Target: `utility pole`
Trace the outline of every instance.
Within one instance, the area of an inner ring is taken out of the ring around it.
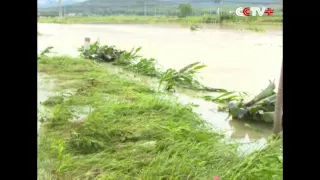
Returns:
[[[221,0],[214,0],[214,2],[217,6],[217,9],[216,14],[219,15],[220,13],[220,8]]]
[[[147,2],[147,0],[145,0],[144,3],[144,15],[146,18],[147,13],[146,15],[147,6],[146,8]]]
[[[62,0],[59,0],[59,17],[62,18],[62,5],[61,4]]]
[[[274,134],[277,134],[281,132],[282,130],[282,126],[283,106],[283,63],[281,66],[281,72],[279,82],[277,96],[275,110],[274,124],[273,129]]]

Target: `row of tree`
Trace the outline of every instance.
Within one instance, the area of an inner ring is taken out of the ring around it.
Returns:
[[[219,14],[220,9],[218,5],[217,11],[213,11],[209,8],[201,8],[193,9],[192,4],[179,4],[178,8],[174,7],[167,7],[169,8],[161,7],[148,8],[136,7],[127,8],[121,7],[116,7],[112,8],[108,7],[107,8],[99,7],[92,7],[83,5],[79,6],[71,5],[62,7],[62,0],[59,0],[59,6],[56,8],[39,9],[38,11],[41,16],[58,16],[62,17],[63,13],[76,13],[81,14],[85,16],[90,15],[101,15],[105,16],[118,14],[127,15],[134,15],[141,16],[145,15],[152,16],[152,15],[159,16],[175,16],[184,17],[193,15],[214,14]],[[222,0],[215,0],[215,3],[219,5]]]
[[[182,17],[191,16],[201,16],[205,14],[216,14],[216,12],[212,12],[211,10],[207,9],[201,9],[199,8],[195,9],[191,7],[193,6],[187,4],[183,4],[176,8],[165,9],[161,8],[153,8],[155,9],[148,8],[146,12],[144,10],[142,9],[127,9],[105,8],[92,8],[70,7],[65,7],[62,9],[63,13],[78,13],[84,15],[82,16],[98,15],[103,16],[120,15],[124,15],[145,16],[145,12],[147,16],[177,16]],[[58,16],[59,14],[59,10],[60,9],[56,8],[55,9],[45,10],[41,10],[40,8],[39,13],[43,16]]]

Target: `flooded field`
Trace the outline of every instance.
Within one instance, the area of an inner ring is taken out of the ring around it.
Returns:
[[[193,62],[199,61],[209,66],[202,70],[200,75],[204,84],[213,87],[257,93],[269,84],[268,80],[278,79],[280,72],[282,53],[282,31],[276,30],[271,30],[266,33],[262,33],[221,29],[203,29],[196,32],[192,32],[187,28],[183,28],[174,26],[154,25],[70,25],[48,24],[38,24],[38,29],[43,35],[38,38],[38,47],[40,51],[48,46],[53,46],[55,51],[61,54],[65,54],[78,56],[77,50],[84,42],[84,37],[90,37],[92,42],[99,39],[102,44],[114,45],[121,49],[125,49],[129,50],[133,47],[142,47],[141,55],[155,58],[165,68],[180,68]]]
[[[209,66],[201,72],[202,81],[205,85],[217,88],[224,88],[232,90],[245,91],[255,94],[268,85],[268,80],[278,80],[282,56],[282,31],[273,30],[267,33],[241,32],[233,30],[223,29],[203,29],[197,32],[191,32],[188,28],[144,25],[69,25],[47,24],[38,24],[38,31],[44,35],[38,38],[38,51],[50,46],[54,46],[53,51],[65,55],[78,56],[77,48],[82,45],[85,37],[90,37],[92,41],[99,39],[102,44],[114,45],[119,48],[129,50],[133,47],[142,47],[141,55],[148,57],[154,57],[163,68],[180,68],[197,60]],[[272,127],[270,125],[250,124],[238,121],[229,121],[227,113],[218,112],[216,105],[194,97],[196,95],[191,92],[184,91],[177,97],[178,101],[184,104],[193,103],[199,105],[193,109],[217,129],[226,132],[227,137],[233,138],[245,143],[255,139],[258,145],[265,144],[265,139],[271,132]],[[48,96],[48,92],[44,88],[40,88],[38,93],[38,101]],[[152,84],[154,80],[141,77],[137,77]],[[45,83],[41,78],[42,84],[38,81],[40,87]],[[49,87],[51,82],[47,82]],[[245,151],[245,145],[243,151]]]

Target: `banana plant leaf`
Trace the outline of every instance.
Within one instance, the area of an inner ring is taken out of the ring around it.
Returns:
[[[266,89],[265,89],[250,101],[245,104],[245,106],[249,107],[250,106],[260,101],[261,100],[266,98],[270,96],[275,94],[274,89],[275,91],[275,83],[270,81],[270,83]]]
[[[233,101],[228,104],[229,114],[232,118],[237,119],[249,120],[265,122],[266,123],[273,123],[274,119],[274,115],[276,99],[277,96],[274,91],[275,87],[274,83],[270,81],[270,83],[266,89],[265,89],[251,100],[249,102],[243,103],[243,99],[239,101],[240,100]]]
[[[264,114],[262,116],[263,121],[265,121],[267,123],[273,123],[274,122],[275,112],[264,112]]]

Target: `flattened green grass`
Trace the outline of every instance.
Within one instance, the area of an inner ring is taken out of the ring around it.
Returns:
[[[38,138],[38,175],[40,179],[144,179],[148,180],[159,179],[210,179],[214,176],[219,176],[225,180],[258,180],[282,179],[282,153],[279,149],[278,142],[269,144],[266,149],[252,154],[246,157],[239,157],[236,151],[237,145],[229,145],[222,142],[223,136],[210,130],[197,114],[193,113],[191,108],[165,99],[164,94],[160,94],[145,84],[141,84],[110,73],[104,68],[91,61],[87,60],[64,57],[45,57],[38,61],[39,71],[44,72],[64,82],[70,81],[67,88],[73,88],[78,89],[75,93],[62,101],[55,101],[51,117],[46,119]],[[74,122],[76,108],[82,106],[89,106],[93,109],[86,118]]]

